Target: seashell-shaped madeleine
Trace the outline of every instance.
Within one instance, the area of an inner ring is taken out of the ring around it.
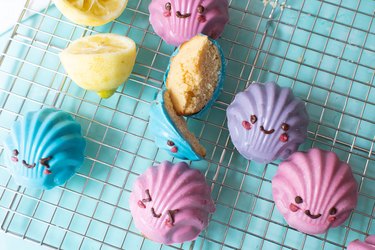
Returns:
[[[211,197],[211,191],[205,180],[204,176],[197,170],[191,169],[184,161],[176,164],[166,161],[158,165],[148,168],[135,182],[129,201],[130,209],[135,225],[142,233],[147,238],[154,241],[165,244],[171,244],[180,243],[193,240],[207,227],[209,214],[215,212],[215,206]]]
[[[234,100],[227,109],[228,127],[232,142],[239,152],[247,159],[262,163],[268,163],[278,159],[286,159],[289,155],[297,150],[299,146],[307,138],[308,115],[304,103],[295,97],[290,88],[281,88],[275,82],[263,83],[253,83],[244,91],[237,94]]]
[[[81,134],[81,126],[70,115],[65,112],[47,108],[34,112],[29,112],[24,116],[23,120],[15,122],[8,137],[5,142],[5,154],[7,166],[15,181],[19,185],[27,187],[42,189],[49,189],[64,184],[76,171],[83,163],[84,157],[85,141]]]
[[[217,39],[223,31],[225,26],[229,19],[228,10],[228,0],[152,0],[149,6],[150,18],[150,23],[157,34],[170,45],[178,46],[198,34],[202,33],[209,36],[214,39]]]
[[[359,240],[352,241],[349,245],[348,244],[347,250],[375,250],[375,235],[371,235],[366,238],[364,242],[362,242]]]
[[[349,216],[352,211],[356,206],[358,198],[357,185],[349,165],[344,162],[340,161],[335,153],[314,148],[305,153],[301,152],[297,152],[293,154],[285,161],[280,164],[276,173],[272,181],[272,188],[273,196],[276,206],[290,226],[302,232],[310,234],[318,234],[325,233],[329,228],[341,225]]]

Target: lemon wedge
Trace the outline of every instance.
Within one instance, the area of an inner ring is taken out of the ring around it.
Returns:
[[[103,25],[115,19],[121,15],[125,8],[127,4],[128,0],[53,0],[56,6],[62,13],[66,18],[75,23],[80,25],[91,26],[98,26]]]
[[[64,50],[60,54],[60,59],[63,66],[69,76],[76,84],[85,89],[95,91],[101,98],[107,98],[111,96],[121,84],[125,82],[131,73],[135,63],[136,55],[136,45],[134,41],[127,37],[114,34],[99,34],[81,38],[73,42]]]

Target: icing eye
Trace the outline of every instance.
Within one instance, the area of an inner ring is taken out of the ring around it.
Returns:
[[[169,2],[168,1],[165,5],[165,9],[168,11],[172,10],[171,9],[171,3]]]
[[[329,214],[331,215],[335,215],[337,213],[337,209],[334,207],[333,207],[329,210]]]
[[[282,130],[287,131],[288,131],[290,127],[287,123],[283,123],[281,126]]]
[[[303,199],[299,196],[297,196],[295,197],[295,201],[298,205],[299,204],[303,203]]]
[[[254,124],[257,122],[257,116],[255,115],[251,115],[250,120],[251,123]]]
[[[168,146],[173,146],[176,144],[172,141],[168,140],[167,143]]]
[[[18,158],[17,157],[19,153],[17,149],[15,149],[12,151],[13,157],[12,155],[11,159],[13,162],[18,162]]]
[[[205,8],[201,5],[200,4],[197,8],[198,13],[202,14],[205,10]]]
[[[147,202],[151,202],[152,200],[152,198],[150,194],[149,189],[146,189],[145,191],[147,198],[146,199],[142,199],[142,202],[147,203]]]

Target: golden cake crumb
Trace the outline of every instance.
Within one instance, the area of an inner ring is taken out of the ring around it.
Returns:
[[[207,36],[198,35],[182,45],[177,55],[172,58],[169,72],[166,83],[167,89],[169,90],[174,107],[178,115],[191,115],[200,111],[212,97],[215,89],[218,83],[221,66],[221,60],[219,52],[216,46],[209,40]]]
[[[165,107],[170,117],[178,129],[182,134],[183,136],[189,143],[192,147],[194,151],[200,155],[201,157],[205,157],[206,156],[206,152],[205,148],[201,145],[200,144],[197,138],[188,130],[186,122],[184,118],[180,116],[177,115],[175,110],[174,110],[172,102],[169,91],[166,91],[164,95],[164,99]]]

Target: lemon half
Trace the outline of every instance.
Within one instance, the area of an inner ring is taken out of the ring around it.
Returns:
[[[103,25],[115,19],[121,15],[125,8],[127,4],[128,0],[54,0],[56,7],[61,11],[64,16],[73,22],[80,25],[91,26],[98,26]]]
[[[64,68],[71,79],[77,83],[80,87],[97,92],[100,97],[107,98],[111,96],[121,84],[125,82],[131,73],[135,63],[136,55],[136,45],[134,41],[127,37],[114,34],[98,34],[96,35],[81,38],[73,42],[64,50],[60,54],[60,59]]]

